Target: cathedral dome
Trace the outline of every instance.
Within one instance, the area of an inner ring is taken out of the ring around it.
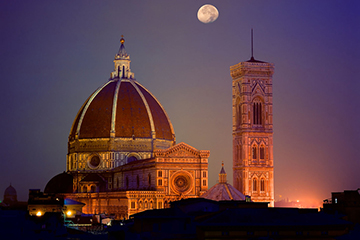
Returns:
[[[74,121],[70,134],[70,140],[75,139],[104,138],[108,138],[112,137],[119,138],[152,138],[154,134],[157,139],[174,140],[174,133],[169,119],[162,106],[152,94],[144,87],[135,80],[131,79],[112,79],[105,84],[92,94],[86,101],[81,108]]]
[[[119,50],[114,59],[114,71],[111,72],[110,79],[93,93],[89,97],[82,106],[76,116],[71,128],[69,136],[68,149],[67,170],[73,171],[78,170],[92,170],[101,171],[111,169],[128,163],[137,160],[152,158],[155,150],[162,149],[167,149],[175,145],[175,134],[171,123],[164,109],[158,100],[145,87],[135,80],[134,75],[130,69],[130,57],[125,50],[123,37],[120,41],[121,45]]]
[[[156,98],[143,86],[134,79],[134,75],[130,70],[130,56],[126,53],[124,45],[125,39],[120,39],[121,45],[119,51],[115,56],[115,70],[111,74],[110,80],[92,94],[85,102],[78,113],[75,119],[70,132],[69,140],[78,139],[101,138],[108,138],[112,137],[119,138],[153,138],[174,141],[175,137],[171,123],[164,109]]]

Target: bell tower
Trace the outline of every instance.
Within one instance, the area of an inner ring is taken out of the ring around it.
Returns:
[[[236,64],[230,67],[230,71],[232,79],[232,83],[233,137],[233,181],[234,187],[244,194],[251,196],[251,200],[255,202],[269,202],[272,207],[274,206],[274,179],[273,156],[273,117],[272,84],[272,77],[274,70],[274,65],[266,62],[255,60],[253,55],[250,60]]]

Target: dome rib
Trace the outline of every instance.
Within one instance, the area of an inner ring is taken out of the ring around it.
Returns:
[[[109,81],[101,87],[96,90],[95,93],[94,92],[85,106],[83,110],[78,123],[76,133],[79,138],[81,133],[82,132],[80,132],[83,121],[86,114],[89,108],[89,107],[97,95],[106,87],[110,84],[114,82],[115,81]]]
[[[137,82],[135,83],[141,87],[140,89],[150,107],[154,122],[156,138],[173,140],[173,141],[177,140],[175,138],[174,130],[170,120],[166,112],[163,107],[160,103],[154,96],[153,94],[140,84],[140,83]],[[165,122],[164,120],[164,116],[166,120]],[[159,127],[161,126],[162,128]]]
[[[111,137],[115,137],[115,133],[116,119],[117,105],[118,99],[118,95],[120,87],[122,81],[118,81],[116,87],[114,94],[113,101],[112,115],[111,124],[111,130],[110,135]]]

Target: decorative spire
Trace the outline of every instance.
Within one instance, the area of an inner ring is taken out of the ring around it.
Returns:
[[[224,169],[224,164],[222,160],[222,166],[221,170],[219,174],[219,183],[226,183],[227,181],[227,175]]]
[[[130,71],[130,57],[126,52],[124,44],[125,40],[123,35],[121,35],[120,44],[121,42],[120,48],[118,52],[115,56],[114,63],[114,70],[111,74],[111,79],[117,78],[124,79],[133,79],[135,74]]]
[[[253,29],[251,29],[251,56],[250,60],[246,61],[247,62],[256,62],[261,63],[265,63],[267,62],[260,61],[255,59],[253,55]]]

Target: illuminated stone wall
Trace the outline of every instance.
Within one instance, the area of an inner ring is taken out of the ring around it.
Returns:
[[[211,152],[203,150],[198,150],[184,143],[180,143],[172,147],[164,150],[156,150],[154,153],[154,158],[134,161],[107,171],[100,172],[96,171],[86,171],[72,172],[74,183],[74,193],[66,194],[66,197],[86,204],[83,208],[83,212],[89,214],[94,214],[103,213],[115,215],[117,219],[127,218],[132,214],[149,209],[157,209],[167,207],[171,201],[187,198],[193,198],[198,197],[208,190],[208,158]]]
[[[272,77],[274,69],[273,64],[257,61],[253,59],[249,61],[240,63],[230,67],[231,77],[232,75],[233,115],[233,180],[234,186],[245,195],[249,195],[253,201],[264,202],[270,202],[270,206],[274,206],[274,181],[273,158],[273,147],[272,96]]]

